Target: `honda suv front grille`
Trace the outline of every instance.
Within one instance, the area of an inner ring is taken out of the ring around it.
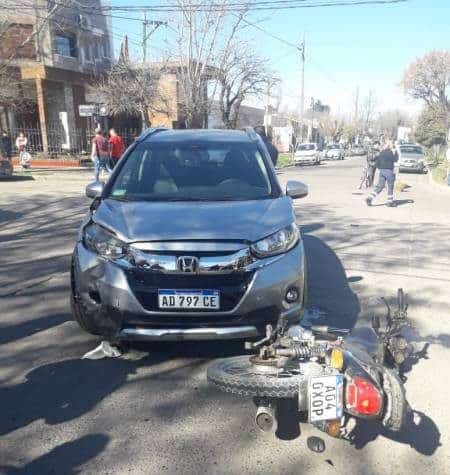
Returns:
[[[167,274],[137,269],[129,269],[125,271],[129,285],[134,294],[142,306],[149,311],[186,313],[186,310],[180,309],[160,309],[158,306],[158,290],[163,289],[186,290],[198,290],[205,289],[218,290],[220,294],[220,308],[215,311],[230,311],[239,303],[249,286],[255,271],[240,272],[236,272],[225,274]],[[196,309],[194,313],[201,312],[211,312],[211,310]]]

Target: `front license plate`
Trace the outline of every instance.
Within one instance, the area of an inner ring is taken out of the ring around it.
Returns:
[[[215,290],[181,290],[161,289],[158,293],[159,308],[186,309],[209,309],[216,310],[220,308],[220,298],[219,291]]]
[[[311,377],[309,381],[309,418],[310,422],[314,422],[326,420],[332,420],[341,418],[343,413],[343,375],[337,375],[316,377]]]

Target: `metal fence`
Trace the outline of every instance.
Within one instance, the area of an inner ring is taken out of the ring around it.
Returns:
[[[36,127],[22,127],[8,130],[13,148],[13,154],[18,151],[15,145],[18,136],[22,132],[27,139],[27,143],[26,150],[32,154],[46,153],[53,158],[70,155],[90,155],[92,139],[95,133],[93,129],[80,130],[78,129],[72,129],[68,134],[61,128],[51,128],[47,129],[47,150],[45,151],[40,128]],[[117,133],[122,137],[126,146],[129,146],[139,134],[138,129],[116,129]]]

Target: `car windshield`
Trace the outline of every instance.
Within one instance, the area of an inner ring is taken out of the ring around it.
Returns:
[[[311,151],[315,149],[315,144],[301,144],[303,145],[299,145],[297,149],[299,151]]]
[[[408,154],[421,154],[423,153],[421,147],[417,146],[401,146],[400,149],[401,153]]]
[[[114,199],[127,200],[160,201],[211,201],[264,199],[272,196],[272,187],[264,160],[255,144],[242,142],[204,143],[181,142],[171,143],[144,143],[138,145],[130,154],[113,184],[109,196]]]

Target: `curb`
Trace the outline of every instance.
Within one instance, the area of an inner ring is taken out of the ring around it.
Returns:
[[[71,172],[84,171],[88,171],[92,172],[93,168],[94,167],[35,167],[31,166],[30,168],[26,169],[26,171],[31,173],[42,172]],[[20,166],[15,166],[14,169],[15,172],[21,172],[22,170]]]

